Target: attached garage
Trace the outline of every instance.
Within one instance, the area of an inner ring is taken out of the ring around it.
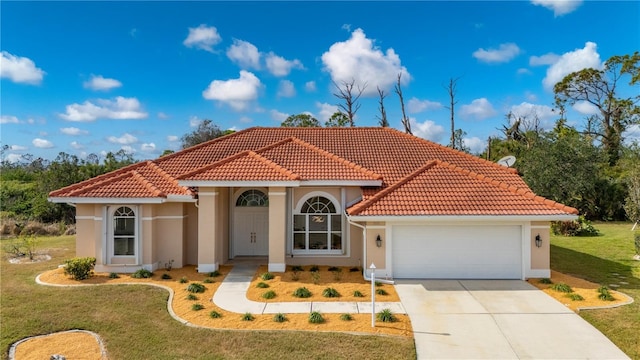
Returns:
[[[522,227],[518,225],[396,225],[391,227],[392,266],[394,278],[473,279],[522,279],[523,264],[522,239]]]

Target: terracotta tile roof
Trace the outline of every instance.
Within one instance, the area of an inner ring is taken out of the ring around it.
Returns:
[[[408,215],[548,215],[577,214],[578,210],[535,195],[528,187],[518,187],[443,161],[433,160],[412,174],[361,202],[352,206],[347,210],[350,215],[370,216],[375,215],[403,216]]]
[[[435,213],[471,213],[475,211],[487,214],[536,214],[542,212],[572,213],[574,209],[561,209],[541,198],[534,196],[516,171],[456,150],[388,128],[262,128],[256,127],[237,132],[151,161],[146,161],[52,192],[51,197],[91,197],[98,194],[102,197],[165,197],[169,195],[191,195],[190,190],[178,184],[178,179],[231,181],[254,180],[274,181],[289,180],[382,180],[382,186],[362,188],[363,202],[350,209],[361,214],[404,213],[411,214],[429,210]],[[430,201],[417,204],[420,200],[411,200],[411,194],[418,194],[421,186],[423,194],[418,199]]]

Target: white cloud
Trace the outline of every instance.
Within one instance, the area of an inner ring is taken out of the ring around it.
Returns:
[[[316,105],[319,109],[318,120],[322,123],[326,122],[333,114],[339,111],[339,110],[338,106],[326,103],[324,103],[316,102]]]
[[[189,123],[190,127],[194,128],[198,127],[203,120],[195,116],[191,116],[189,120]]]
[[[491,49],[486,50],[481,48],[473,52],[472,56],[480,61],[488,63],[501,63],[508,62],[517,56],[521,51],[519,47],[514,43],[505,43],[499,45],[498,49]]]
[[[74,127],[70,127],[66,128],[60,128],[60,131],[64,134],[74,136],[86,135],[90,133],[89,132],[85,130],[82,130],[78,128]]]
[[[629,144],[636,143],[640,146],[640,125],[636,124],[628,126],[626,130],[627,131],[624,131],[622,135],[626,144]]]
[[[582,102],[578,102],[573,105],[573,109],[574,109],[580,113],[586,115],[592,115],[597,114],[600,112],[598,108],[594,105],[590,103],[585,101],[580,101]]]
[[[590,68],[601,69],[603,65],[600,59],[600,56],[597,51],[597,44],[592,42],[586,42],[584,48],[568,52],[561,55],[559,59],[547,69],[546,76],[543,80],[544,89],[551,91],[556,83],[560,82],[565,76],[573,72],[579,71],[586,68]]]
[[[281,77],[289,75],[292,69],[304,69],[303,64],[297,59],[292,60],[288,60],[283,57],[281,57],[270,51],[266,56],[266,66],[269,71],[272,75]]]
[[[415,118],[410,117],[411,128],[414,135],[431,141],[436,142],[440,141],[445,132],[444,127],[435,123],[435,122],[431,120],[427,120],[421,123],[417,122]]]
[[[529,59],[529,65],[532,66],[551,65],[557,62],[560,58],[560,56],[554,53],[549,53],[539,56],[531,56]]]
[[[252,73],[241,69],[239,79],[221,80],[215,80],[211,82],[207,89],[202,92],[205,99],[218,101],[227,104],[237,111],[245,110],[251,101],[257,99],[259,90],[262,86],[262,82]]]
[[[24,151],[28,150],[28,147],[23,146],[19,145],[12,145],[8,148],[12,151]]]
[[[462,117],[467,118],[472,118],[478,120],[482,120],[496,115],[496,111],[493,107],[491,103],[485,98],[474,99],[470,104],[463,105],[461,108],[461,113]]]
[[[41,83],[44,75],[47,74],[41,69],[36,67],[34,62],[30,58],[16,56],[5,51],[2,51],[0,55],[0,78],[7,78],[16,83],[32,84],[36,85]]]
[[[121,137],[117,137],[113,136],[108,137],[107,140],[111,143],[126,145],[133,144],[137,142],[138,140],[136,137],[128,133],[124,133]]]
[[[532,119],[535,115],[543,122],[552,120],[557,117],[557,115],[552,108],[546,105],[542,105],[534,104],[526,102],[519,103],[521,104],[511,106],[510,111],[515,117]]]
[[[288,80],[281,80],[279,83],[277,94],[278,97],[294,97],[296,94],[295,86],[294,86],[293,82],[292,82]]]
[[[166,137],[167,141],[172,142],[177,142],[179,139],[179,137],[174,135],[170,135]]]
[[[438,109],[442,107],[442,103],[425,100],[421,100],[413,96],[407,103],[407,111],[410,113],[417,113],[429,110],[433,110]]]
[[[169,117],[170,116],[163,112],[158,112],[157,115],[158,119],[168,119]]]
[[[54,145],[51,141],[44,139],[38,138],[36,138],[32,140],[32,144],[36,147],[45,149],[54,147]]]
[[[351,28],[352,26],[353,25],[346,23],[341,26],[341,29],[348,31],[346,32],[351,32]]]
[[[278,121],[278,122],[282,122],[286,120],[289,116],[289,114],[278,111],[278,110],[273,109],[270,111],[270,115],[272,119]]]
[[[314,81],[309,81],[305,83],[305,90],[308,92],[315,92],[316,90],[316,82]]]
[[[385,90],[390,88],[396,83],[398,74],[402,74],[402,83],[406,84],[410,81],[411,77],[406,68],[401,65],[400,58],[391,47],[384,53],[374,45],[374,41],[367,38],[362,29],[356,29],[352,34],[351,38],[343,42],[336,42],[321,57],[324,66],[324,70],[329,72],[333,81],[339,84],[354,81],[361,86],[367,85],[363,93],[364,96],[377,96],[377,86]]]
[[[239,122],[244,123],[252,123],[253,121],[254,120],[247,116],[243,116],[239,118]],[[235,129],[234,130],[235,132]]]
[[[107,91],[116,88],[123,86],[121,82],[115,79],[109,78],[105,78],[101,75],[96,75],[98,76],[92,74],[91,79],[83,83],[84,87],[96,91]]]
[[[214,26],[209,27],[204,24],[202,24],[196,28],[189,28],[189,34],[187,38],[182,43],[189,48],[194,47],[208,51],[213,53],[213,46],[219,43],[222,39],[220,35],[218,34],[217,30]]]
[[[228,58],[239,65],[244,69],[260,69],[260,59],[261,55],[256,46],[246,41],[235,39],[233,39],[233,43],[228,49],[226,53]]]
[[[517,70],[517,74],[520,75],[529,75],[533,73],[529,70],[530,69],[525,68],[520,68]]]
[[[135,98],[127,98],[119,96],[115,100],[103,99],[99,99],[94,102],[86,101],[82,104],[75,103],[66,106],[66,113],[58,115],[65,120],[79,122],[87,122],[94,121],[99,118],[114,119],[139,119],[146,118],[148,114],[142,110],[140,102]]]
[[[5,156],[5,160],[11,163],[16,163],[22,160],[22,155],[18,154],[10,153]]]
[[[126,146],[122,146],[121,149],[125,151],[125,152],[129,154],[133,154],[136,153],[136,150],[132,147],[128,145],[124,145]]]
[[[70,144],[70,145],[73,149],[80,150],[85,148],[85,146],[81,144],[76,141],[72,141]]]
[[[19,119],[15,116],[7,115],[4,115],[0,116],[0,124],[5,124],[16,123],[14,124],[20,123]]]
[[[465,147],[469,148],[470,152],[474,154],[478,154],[483,152],[486,148],[487,146],[487,142],[477,137],[472,137],[470,138],[463,138],[463,143]]]
[[[153,143],[143,143],[140,147],[141,151],[144,152],[148,153],[152,153],[156,151],[156,145]]]
[[[555,17],[561,16],[572,12],[576,9],[582,4],[582,0],[531,0],[531,3],[535,5],[542,6],[553,11]]]

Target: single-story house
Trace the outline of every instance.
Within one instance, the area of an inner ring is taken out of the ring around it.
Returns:
[[[550,276],[550,221],[576,219],[577,210],[535,195],[515,170],[390,128],[255,128],[240,131],[151,161],[145,161],[51,192],[49,201],[73,204],[76,208],[77,234],[76,255],[97,257],[96,271],[131,272],[141,268],[156,270],[173,260],[173,268],[193,263],[200,272],[209,272],[237,257],[267,257],[269,271],[282,272],[289,265],[307,265],[362,266],[367,276],[370,264],[375,263],[377,277],[400,278],[521,279]]]

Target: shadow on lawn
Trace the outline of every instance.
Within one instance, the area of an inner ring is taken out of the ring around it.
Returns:
[[[598,257],[584,253],[551,244],[551,269],[604,285],[619,284],[621,288],[640,289],[640,279],[634,276],[632,266]],[[625,282],[629,284],[620,284],[620,282]],[[630,259],[629,262],[634,261]]]

